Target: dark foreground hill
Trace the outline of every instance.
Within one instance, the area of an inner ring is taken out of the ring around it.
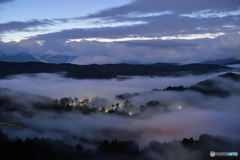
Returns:
[[[109,64],[99,65],[95,64],[89,65],[85,65],[63,64],[55,64],[36,62],[15,63],[11,62],[0,62],[0,78],[15,74],[39,73],[55,73],[64,72],[66,77],[77,78],[79,79],[84,78],[95,78],[100,79],[111,78],[115,78],[120,75],[127,76],[155,76],[172,75],[178,73],[188,73],[199,74],[203,73],[231,69],[227,67],[219,65],[211,64],[189,64],[185,65],[169,64],[164,64],[160,63],[148,65],[140,64]]]
[[[81,145],[71,146],[65,144],[61,141],[57,140],[45,139],[27,139],[24,141],[18,139],[14,140],[9,140],[7,136],[0,131],[0,148],[2,157],[8,157],[7,159],[17,159],[32,160],[34,159],[38,160],[42,159],[47,160],[77,160],[81,159],[88,160],[124,160],[162,160],[160,159],[169,160],[177,159],[180,160],[205,160],[210,159],[210,151],[214,150],[219,152],[234,151],[239,151],[240,144],[239,140],[234,142],[228,139],[220,137],[216,137],[208,135],[201,135],[198,141],[192,138],[188,139],[185,138],[181,141],[175,141],[166,143],[152,142],[148,145],[141,149],[137,143],[133,141],[114,141],[110,142],[106,140],[98,143],[95,149],[92,150],[86,149]],[[222,157],[214,157],[214,159],[223,160],[228,157],[224,156]]]

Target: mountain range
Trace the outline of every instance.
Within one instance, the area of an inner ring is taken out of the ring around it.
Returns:
[[[36,62],[53,63],[57,64],[64,63],[70,63],[74,61],[74,60],[78,58],[77,56],[62,55],[58,55],[44,54],[40,56],[34,56],[30,54],[26,53],[20,53],[12,55],[1,54],[0,52],[0,61],[5,62]],[[210,64],[225,65],[236,64],[240,64],[240,59],[237,59],[232,57],[232,58],[219,59],[213,60],[209,60],[201,62],[199,63],[204,64]],[[120,63],[135,64],[141,64],[140,62],[136,61],[124,61]],[[168,63],[159,63],[162,64],[170,64]],[[170,63],[173,64],[178,64],[176,63]]]
[[[224,71],[231,70],[231,68],[222,65],[208,64],[188,64],[184,65],[172,64],[147,64],[149,65],[141,64],[109,64],[99,65],[95,64],[87,65],[78,65],[66,63],[60,64],[47,63],[37,62],[24,62],[20,63],[14,62],[0,62],[0,78],[2,78],[11,75],[17,74],[38,73],[65,73],[64,76],[68,77],[80,79],[91,78],[98,79],[117,78],[120,76],[164,76],[175,75],[173,76],[182,75],[188,73],[195,74],[199,74],[220,71]]]
[[[73,56],[63,55],[55,55],[45,54],[39,57],[35,56],[25,53],[17,53],[19,54],[11,55],[1,54],[0,57],[0,61],[5,62],[37,62],[54,63],[58,64],[61,63],[69,63],[73,61],[73,60],[77,58],[78,57]]]
[[[219,59],[206,61],[200,62],[203,64],[214,64],[225,65],[236,64],[240,64],[240,60],[232,57],[232,58]]]

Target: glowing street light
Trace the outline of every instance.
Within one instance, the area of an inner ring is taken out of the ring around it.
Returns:
[[[182,106],[178,106],[178,110],[181,110],[182,108]]]

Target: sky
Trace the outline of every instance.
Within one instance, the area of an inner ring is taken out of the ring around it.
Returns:
[[[240,58],[240,0],[170,0],[123,0],[119,1],[115,0],[60,0],[36,0],[32,1],[26,0],[0,0],[0,54],[12,55],[24,52],[35,56],[39,56],[47,54],[52,55],[66,55],[78,57],[71,63],[81,64],[102,63],[151,63],[164,62],[191,63],[228,58]]]

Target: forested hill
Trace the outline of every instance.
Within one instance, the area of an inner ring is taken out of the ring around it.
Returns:
[[[0,62],[0,78],[15,74],[38,73],[54,73],[65,72],[66,77],[79,78],[77,79],[88,78],[95,78],[99,79],[110,78],[114,78],[120,75],[127,76],[148,76],[165,75],[169,75],[181,72],[190,72],[198,74],[215,71],[231,69],[227,67],[219,65],[211,64],[192,64],[182,65],[162,63],[150,64],[149,65],[143,64],[109,64],[99,65],[95,64],[89,65],[62,64],[55,64],[36,62],[27,62],[23,63],[7,62]]]

